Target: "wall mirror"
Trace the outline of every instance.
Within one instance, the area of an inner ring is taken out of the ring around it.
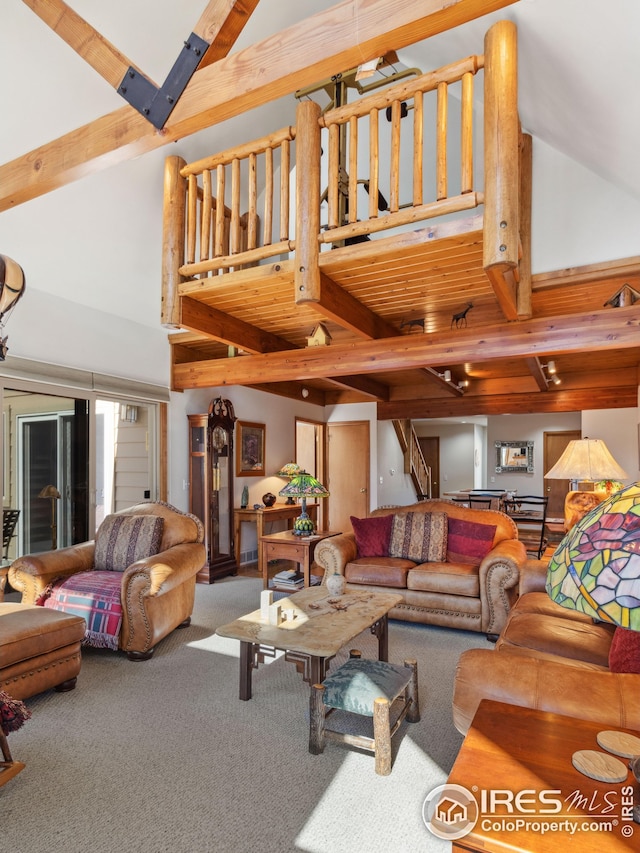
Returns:
[[[496,453],[496,465],[495,469],[496,473],[519,472],[534,473],[533,460],[533,453],[534,441],[495,441]]]

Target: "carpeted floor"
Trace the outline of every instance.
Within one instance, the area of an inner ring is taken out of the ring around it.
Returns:
[[[462,740],[451,722],[452,681],[457,658],[464,649],[487,644],[483,635],[395,621],[390,622],[390,660],[400,662],[407,657],[418,658],[421,722],[404,725],[394,740],[394,766],[390,777],[376,776],[371,754],[329,743],[321,757],[308,754],[308,688],[294,667],[279,657],[253,674],[253,698],[248,702],[238,701],[238,643],[215,636],[215,628],[258,606],[261,581],[241,575],[198,587],[192,625],[165,638],[149,662],[132,663],[122,654],[86,648],[76,690],[65,695],[51,691],[26,701],[34,717],[8,739],[14,757],[27,763],[24,771],[0,789],[0,850],[15,853],[116,853],[227,853],[304,851],[308,853],[357,853],[373,850],[407,853],[450,850],[450,844],[433,838],[422,823],[421,810],[428,791],[445,780]],[[367,631],[356,640],[365,655],[376,656],[376,639]]]

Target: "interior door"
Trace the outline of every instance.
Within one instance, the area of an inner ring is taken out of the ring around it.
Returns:
[[[331,496],[325,500],[328,502],[328,517],[329,529],[333,531],[351,531],[350,515],[360,518],[366,517],[369,513],[370,441],[369,421],[362,422],[332,423],[327,424],[327,485]]]
[[[582,438],[580,429],[571,431],[543,432],[543,448],[544,472],[548,472],[558,460],[570,441]],[[569,480],[544,479],[544,489],[549,498],[547,510],[547,518],[564,518],[564,503],[570,484]]]
[[[440,456],[439,445],[439,437],[418,437],[418,441],[422,451],[426,464],[431,470],[431,497],[436,498],[440,498],[440,481],[439,460]]]

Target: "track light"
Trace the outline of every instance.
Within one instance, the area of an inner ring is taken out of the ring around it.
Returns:
[[[447,382],[451,382],[452,380],[452,375],[450,370],[446,369],[442,375],[442,378]]]

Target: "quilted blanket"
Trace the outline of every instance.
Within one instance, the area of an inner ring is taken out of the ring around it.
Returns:
[[[122,607],[120,597],[122,573],[113,571],[96,571],[78,573],[67,578],[54,582],[50,593],[43,602],[45,607],[64,611],[84,618],[87,626],[83,645],[117,650],[122,620]]]

